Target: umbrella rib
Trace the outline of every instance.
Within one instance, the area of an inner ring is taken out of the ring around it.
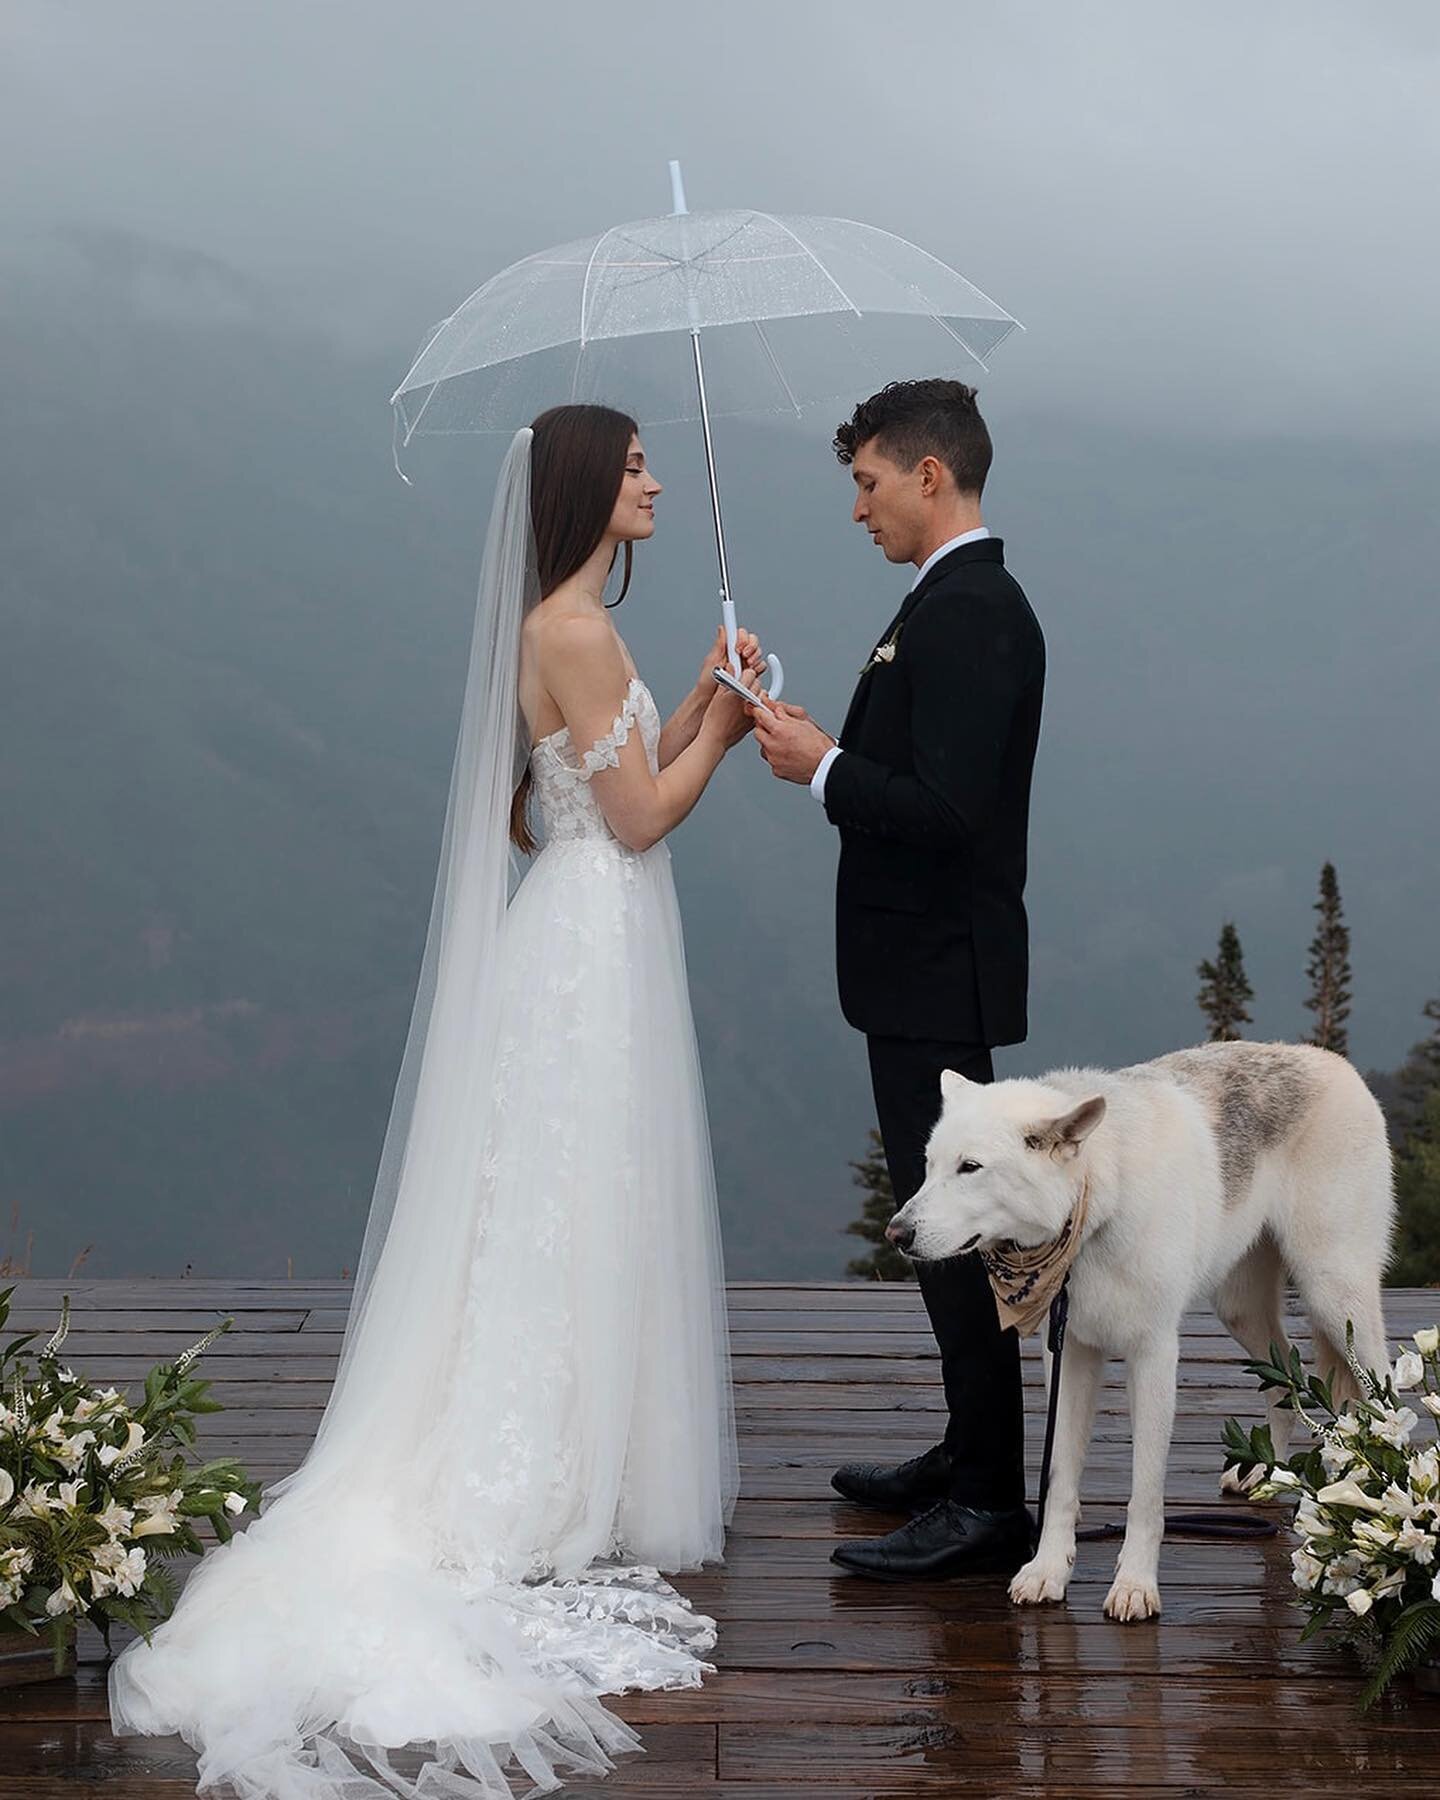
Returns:
[[[587,327],[588,295],[591,276],[596,259],[605,241],[621,227],[613,227],[599,235],[588,259],[582,285],[579,325],[579,345],[582,353],[587,343]]]
[[[965,352],[967,356],[988,374],[988,365],[947,322],[941,315],[931,314],[930,316]]]
[[[538,256],[532,255],[498,272],[470,294],[459,306],[433,329],[392,398],[391,405],[406,391],[410,378],[441,333],[469,305],[480,298],[505,274],[530,262],[539,260]],[[447,378],[443,375],[436,380]]]
[[[784,391],[797,418],[803,417],[802,410],[778,360],[761,321],[757,319],[752,322],[768,358],[772,370]]]
[[[810,259],[825,278],[835,289],[850,310],[858,317],[863,316],[861,311],[838,281],[818,257],[783,220],[764,212],[756,212],[755,217],[763,218],[790,237],[804,255]]]

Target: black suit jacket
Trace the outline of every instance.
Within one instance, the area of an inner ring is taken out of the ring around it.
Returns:
[[[842,836],[837,885],[837,968],[842,1009],[849,1024],[872,1036],[938,1039],[984,1047],[1020,1042],[1027,1032],[1028,931],[1024,906],[1030,785],[1041,715],[1045,666],[1044,637],[1022,590],[1004,567],[1002,540],[992,537],[960,546],[939,561],[910,594],[881,641],[894,640],[894,659],[872,663],[858,683],[825,784],[825,811]]]

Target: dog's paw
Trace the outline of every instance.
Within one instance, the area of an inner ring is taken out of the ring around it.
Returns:
[[[1221,1494],[1242,1495],[1250,1493],[1264,1479],[1265,1471],[1262,1466],[1257,1465],[1243,1476],[1239,1473],[1239,1465],[1228,1465],[1222,1473],[1219,1486]]]
[[[1117,1574],[1104,1603],[1104,1612],[1107,1617],[1120,1622],[1134,1622],[1158,1616],[1162,1609],[1158,1588],[1153,1582],[1138,1580],[1123,1574]]]
[[[1038,1557],[1022,1567],[1012,1579],[1008,1591],[1010,1600],[1017,1605],[1037,1604],[1064,1600],[1070,1574],[1070,1564],[1065,1562],[1043,1561]]]

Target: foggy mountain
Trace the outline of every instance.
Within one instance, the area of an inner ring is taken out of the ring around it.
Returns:
[[[38,236],[6,253],[0,345],[6,376],[0,599],[0,1206],[35,1232],[34,1271],[60,1273],[88,1242],[92,1272],[335,1273],[355,1260],[428,912],[480,545],[499,440],[448,440],[406,456],[414,488],[394,476],[386,398],[415,346],[361,353],[216,259],[121,232]],[[988,405],[998,456],[985,510],[1048,635],[1050,673],[1032,831],[1032,1040],[998,1058],[1001,1073],[1147,1057],[1198,1036],[1195,966],[1233,916],[1257,991],[1255,1035],[1299,1036],[1316,874],[1336,861],[1354,938],[1356,1062],[1392,1066],[1419,1031],[1419,1005],[1440,986],[1436,560],[1440,442],[1188,429],[1128,431],[1070,404]],[[847,1171],[872,1119],[861,1042],[839,1019],[830,958],[834,834],[807,793],[776,782],[743,745],[673,842],[732,1275],[775,1278],[835,1275],[855,1248],[840,1232],[858,1208]],[[848,521],[851,482],[827,446],[853,395],[803,420],[722,423],[718,439],[740,612],[786,660],[790,696],[836,727],[857,671],[908,584]],[[619,623],[664,709],[683,693],[713,632],[715,583],[698,433],[673,426],[645,434],[666,494]]]

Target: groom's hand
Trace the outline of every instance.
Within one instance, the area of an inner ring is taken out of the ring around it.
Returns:
[[[763,758],[778,778],[808,786],[825,754],[834,746],[835,740],[812,721],[804,708],[781,701],[772,703],[773,710],[755,709],[755,736]]]

